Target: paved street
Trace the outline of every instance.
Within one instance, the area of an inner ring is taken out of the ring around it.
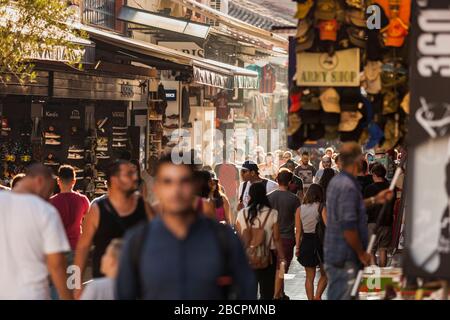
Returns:
[[[304,269],[298,262],[295,258],[292,262],[290,267],[289,272],[286,276],[285,281],[285,293],[289,296],[291,300],[307,300],[306,292],[304,287],[306,274]],[[318,271],[315,281],[316,286],[320,275]],[[322,298],[325,299],[326,295],[326,289]]]

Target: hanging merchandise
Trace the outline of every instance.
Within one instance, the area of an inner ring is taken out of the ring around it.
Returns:
[[[297,70],[290,88],[288,122],[288,146],[293,149],[297,149],[310,140],[324,139],[326,140],[355,141],[369,148],[382,147],[387,151],[403,143],[409,111],[408,106],[408,65],[406,36],[408,35],[411,5],[411,0],[376,0],[372,1],[352,0],[321,0],[311,1],[298,0],[296,17],[298,19],[295,48],[295,59],[289,59],[289,68]],[[367,9],[369,5],[375,5],[380,14],[375,21],[381,24],[375,28],[367,27],[371,22]]]
[[[190,108],[189,93],[185,85],[182,90],[182,102],[181,100],[182,105],[181,109],[183,123],[183,127],[188,127],[193,125],[189,123],[190,113]]]

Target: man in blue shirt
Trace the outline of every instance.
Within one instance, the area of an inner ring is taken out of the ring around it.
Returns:
[[[172,163],[170,154],[162,157],[156,166],[154,189],[155,195],[159,202],[160,214],[149,223],[130,231],[125,237],[124,249],[121,258],[116,286],[116,299],[147,299],[192,300],[227,299],[233,296],[237,299],[256,299],[256,284],[253,272],[249,266],[246,255],[240,241],[230,228],[207,218],[201,212],[201,199],[196,198],[193,177],[193,165]]]
[[[369,264],[371,256],[366,251],[368,243],[368,229],[366,212],[365,208],[377,204],[382,204],[392,198],[392,191],[384,190],[374,197],[363,200],[361,189],[356,177],[361,170],[361,162],[363,158],[360,145],[351,141],[342,145],[339,151],[341,172],[332,179],[328,187],[326,198],[327,218],[324,246],[324,260],[328,281],[328,300],[345,300],[350,299],[351,290],[361,264],[365,266]]]

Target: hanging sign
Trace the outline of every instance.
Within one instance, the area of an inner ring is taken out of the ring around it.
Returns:
[[[324,86],[328,87],[345,86],[359,86],[360,84],[359,76],[360,62],[360,50],[356,48],[337,51],[331,56],[327,53],[316,53],[302,52],[297,54],[297,63],[296,78],[298,86]]]
[[[158,45],[168,48],[177,50],[195,56],[203,58],[205,57],[204,50],[203,48],[199,46],[194,42],[174,42],[160,41],[159,40]]]
[[[450,279],[450,93],[448,89],[450,85],[450,12],[447,1],[433,0],[425,1],[415,0],[413,6],[411,32],[410,57],[411,63],[409,140],[407,176],[408,195],[407,199],[406,238],[404,265],[405,273],[414,276]]]

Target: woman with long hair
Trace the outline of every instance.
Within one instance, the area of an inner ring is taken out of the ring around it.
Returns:
[[[328,186],[332,178],[336,175],[336,171],[335,170],[330,168],[325,168],[322,176],[319,182],[319,184],[322,188],[323,192],[323,203],[321,212],[322,216],[322,220],[324,224],[326,224],[327,218],[327,213],[325,205],[326,201],[326,195]]]
[[[236,225],[236,229],[238,233],[244,241],[244,245],[248,255],[251,251],[249,243],[246,243],[245,235],[249,234],[248,229],[250,228],[256,232],[256,228],[264,228],[265,241],[262,245],[263,249],[263,256],[269,255],[269,261],[268,266],[261,268],[254,266],[253,267],[259,288],[260,296],[260,300],[270,300],[274,298],[275,283],[277,254],[281,262],[285,261],[284,254],[281,242],[280,233],[278,223],[278,212],[274,209],[272,209],[266,193],[266,187],[262,182],[254,183],[250,186],[249,195],[250,199],[247,207],[241,210],[238,214]],[[250,258],[250,262],[253,260]]]
[[[194,179],[196,186],[196,193],[197,197],[194,204],[194,208],[201,212],[206,216],[210,218],[215,219],[216,215],[214,205],[210,200],[209,197],[211,190],[212,178],[210,172],[205,170],[199,170],[194,172]]]
[[[300,264],[305,268],[306,274],[305,287],[308,300],[320,300],[327,284],[327,278],[323,266],[323,250],[322,245],[316,233],[316,226],[319,221],[324,200],[322,187],[318,184],[312,184],[309,188],[303,200],[303,203],[300,208],[300,213],[296,215],[296,255]],[[318,284],[316,292],[314,294],[314,281],[316,274],[316,269],[319,265],[321,275]]]
[[[232,225],[233,223],[231,216],[231,208],[228,199],[223,191],[221,186],[214,172],[210,172],[211,178],[209,182],[210,186],[209,198],[214,205],[216,215],[216,219],[220,222]]]

